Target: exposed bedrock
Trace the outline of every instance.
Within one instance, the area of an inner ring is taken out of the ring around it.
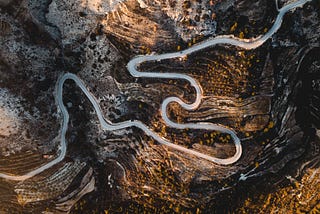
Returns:
[[[173,72],[186,74],[195,78],[202,87],[204,96],[198,109],[189,112],[174,103],[169,105],[168,114],[171,120],[182,123],[208,122],[221,124],[234,130],[242,141],[243,154],[240,160],[232,165],[222,166],[173,150],[159,144],[136,128],[114,131],[102,130],[94,110],[79,88],[74,83],[67,81],[64,87],[64,102],[70,115],[67,137],[67,157],[60,163],[28,180],[19,182],[0,180],[0,212],[23,213],[103,213],[106,209],[111,213],[123,212],[176,213],[184,211],[209,213],[213,210],[224,212],[240,211],[269,213],[275,210],[270,200],[289,210],[299,209],[308,213],[317,208],[319,199],[319,162],[320,50],[319,1],[313,0],[304,6],[286,14],[280,30],[259,48],[247,51],[228,45],[213,46],[183,58],[144,63],[138,68],[142,71]],[[159,109],[164,99],[175,95],[190,104],[195,100],[195,91],[188,83],[181,80],[136,78],[130,75],[126,67],[129,60],[139,54],[163,53],[182,50],[213,36],[228,34],[241,38],[257,37],[268,31],[278,13],[275,2],[265,0],[245,1],[231,0],[221,1],[187,0],[58,0],[46,1],[28,0],[16,1],[0,0],[0,173],[23,174],[48,162],[57,156],[61,118],[54,99],[56,81],[64,72],[72,72],[78,75],[97,99],[105,117],[114,123],[129,120],[140,120],[158,134],[174,143],[221,158],[231,157],[235,149],[229,135],[201,130],[178,130],[168,127],[161,117]],[[292,202],[279,200],[282,196],[293,193]],[[278,0],[278,6],[282,7],[290,2]]]

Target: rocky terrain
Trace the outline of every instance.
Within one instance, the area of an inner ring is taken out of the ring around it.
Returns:
[[[77,86],[68,80],[64,87],[63,100],[70,116],[66,137],[67,153],[63,161],[29,179],[16,181],[0,178],[0,213],[226,213],[230,212],[247,213],[319,213],[320,189],[319,162],[320,152],[320,0],[312,0],[300,8],[295,9],[285,15],[280,29],[260,47],[250,50],[228,45],[216,45],[184,57],[143,63],[140,67],[141,72],[172,72],[186,74],[196,79],[202,87],[204,96],[199,107],[193,111],[187,111],[177,104],[170,104],[167,111],[171,120],[181,123],[208,122],[225,126],[235,131],[242,144],[242,156],[236,163],[224,166],[179,152],[160,144],[135,127],[112,131],[102,129],[92,106]],[[164,99],[175,95],[190,104],[195,98],[195,91],[187,82],[179,79],[137,78],[130,75],[126,65],[134,56],[146,54],[159,54],[184,50],[209,38],[224,35],[232,35],[241,39],[255,38],[266,33],[272,26],[278,13],[277,8],[281,8],[293,1],[241,0],[82,0],[0,0],[0,174],[23,175],[53,160],[58,156],[62,122],[61,112],[57,110],[56,85],[59,78],[66,72],[74,73],[81,78],[89,90],[97,99],[105,117],[115,123],[128,120],[140,120],[156,133],[171,142],[220,158],[231,157],[235,150],[231,137],[218,131],[192,130],[178,130],[168,126],[161,116],[159,108]]]

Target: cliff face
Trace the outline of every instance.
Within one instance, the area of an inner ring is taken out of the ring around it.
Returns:
[[[320,46],[319,1],[313,0],[285,15],[280,30],[261,46],[251,50],[244,50],[238,47],[219,44],[191,54],[185,57],[143,63],[138,67],[143,72],[180,73],[194,77],[202,87],[203,97],[200,107],[193,111],[187,111],[175,103],[169,105],[167,111],[171,120],[181,123],[209,123],[220,124],[235,131],[240,139],[243,149],[241,158],[232,165],[222,166],[171,149],[158,143],[137,128],[130,128],[114,131],[103,130],[90,103],[74,83],[67,81],[64,87],[63,100],[70,115],[67,136],[67,153],[63,161],[25,181],[0,180],[0,213],[84,213],[159,212],[178,213],[182,212],[209,213],[213,210],[220,212],[260,212],[273,213],[277,207],[282,212],[319,211],[319,138]],[[171,142],[220,158],[231,157],[235,150],[232,139],[226,134],[201,130],[178,130],[167,126],[159,110],[164,99],[175,95],[189,104],[195,100],[195,92],[188,82],[177,79],[139,78],[132,77],[127,69],[127,63],[135,56],[145,54],[159,54],[184,50],[209,38],[229,34],[239,38],[255,38],[266,33],[271,28],[278,13],[276,3],[280,9],[290,2],[261,0],[251,1],[227,0],[223,1],[179,0],[54,0],[50,1],[24,0],[0,0],[0,173],[22,175],[40,167],[56,158],[59,154],[61,117],[56,105],[56,82],[63,73],[70,72],[79,76],[98,101],[104,116],[114,123],[129,120],[140,120],[156,133]]]

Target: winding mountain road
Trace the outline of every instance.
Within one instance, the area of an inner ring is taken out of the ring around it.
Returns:
[[[232,164],[239,160],[242,154],[242,148],[240,140],[234,131],[221,125],[209,123],[186,123],[182,124],[171,121],[167,114],[167,107],[170,103],[175,102],[182,106],[185,110],[194,110],[198,108],[203,97],[202,89],[198,81],[188,75],[175,73],[142,72],[138,70],[140,64],[150,61],[157,61],[174,58],[184,57],[190,54],[218,44],[233,45],[247,50],[254,49],[260,46],[267,40],[280,28],[284,15],[289,11],[298,7],[302,7],[307,2],[312,0],[300,0],[289,4],[281,8],[271,29],[264,35],[257,38],[247,39],[240,39],[230,35],[218,36],[197,44],[185,50],[178,52],[155,55],[147,55],[135,57],[127,64],[127,69],[133,77],[150,78],[181,79],[188,81],[195,90],[196,94],[196,98],[194,102],[190,104],[183,102],[179,97],[169,97],[164,100],[161,106],[161,114],[166,124],[171,127],[178,129],[200,129],[217,131],[228,134],[232,137],[236,149],[235,154],[231,157],[223,159],[207,155],[203,153],[174,144],[163,138],[156,133],[149,129],[147,125],[137,120],[131,120],[118,123],[113,123],[104,117],[96,98],[89,92],[82,80],[72,73],[67,73],[60,77],[57,83],[55,96],[58,108],[62,115],[62,122],[60,136],[60,142],[59,153],[56,159],[24,175],[13,175],[0,173],[0,178],[11,180],[21,181],[33,177],[63,160],[66,154],[67,149],[66,138],[65,138],[68,127],[69,119],[69,114],[63,102],[63,87],[66,80],[73,80],[86,96],[89,100],[94,108],[102,128],[110,131],[128,128],[129,127],[136,127],[142,130],[149,136],[153,138],[160,143],[169,147],[207,160],[217,164],[226,165]]]

